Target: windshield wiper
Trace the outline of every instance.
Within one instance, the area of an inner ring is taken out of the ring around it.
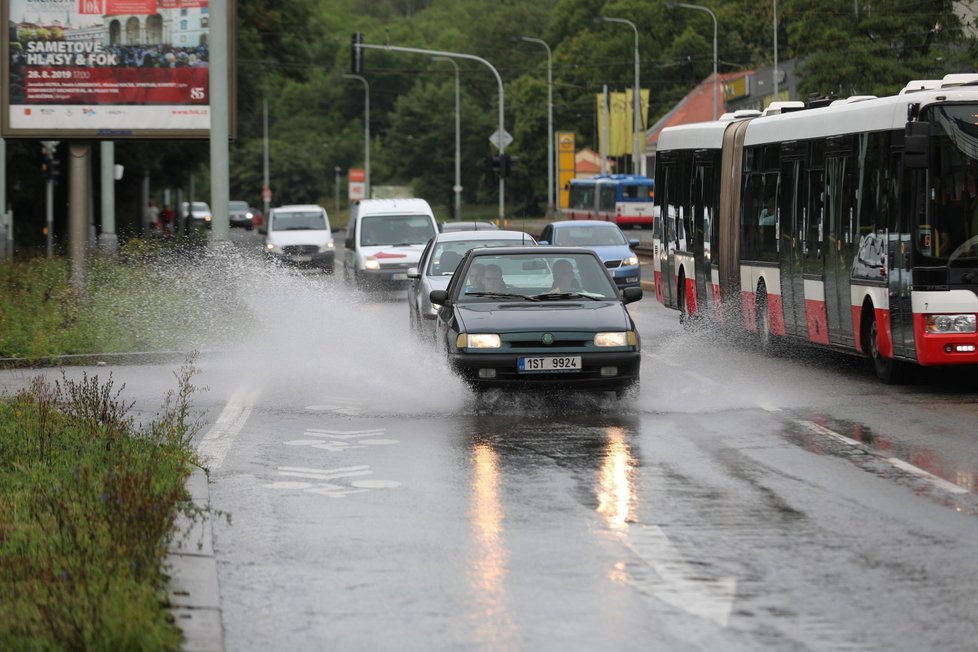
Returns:
[[[391,244],[386,246],[398,247],[413,246],[421,243],[405,242],[400,242],[402,243]]]
[[[537,298],[520,294],[493,292],[487,292],[479,291],[477,292],[464,292],[465,296],[496,298],[505,299],[509,298],[514,299],[534,301],[538,300]]]
[[[563,300],[572,299],[578,299],[582,298],[594,301],[600,301],[605,299],[576,292],[568,292],[556,293],[550,292],[527,297],[534,300],[543,301]]]

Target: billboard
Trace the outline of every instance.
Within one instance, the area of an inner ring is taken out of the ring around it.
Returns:
[[[0,115],[3,138],[99,139],[208,138],[211,124],[209,88],[209,0],[5,0],[0,15],[7,29],[0,35],[3,57]],[[233,50],[234,0],[228,0],[229,97],[234,99]],[[229,98],[229,128],[234,134],[233,103]]]

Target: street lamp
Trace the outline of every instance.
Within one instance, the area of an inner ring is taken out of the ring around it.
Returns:
[[[370,153],[370,100],[369,85],[366,79],[360,75],[350,74],[343,74],[344,78],[360,80],[364,85],[365,91],[365,115],[364,119],[365,125],[365,134],[364,153],[365,163],[364,194],[367,199],[371,197]]]
[[[545,41],[536,38],[521,36],[517,36],[515,40],[540,44],[546,49],[547,57],[548,112],[547,110],[548,128],[548,201],[546,214],[547,218],[553,217],[555,204],[554,199],[555,190],[554,181],[554,162],[555,158],[554,147],[553,112],[552,87],[552,54],[551,49]]]
[[[610,22],[626,24],[630,26],[633,30],[635,35],[634,58],[634,81],[633,104],[633,130],[634,134],[633,143],[633,173],[638,175],[641,152],[640,143],[640,70],[639,47],[639,34],[636,25],[631,21],[625,19],[603,16],[594,17],[597,22]]]
[[[449,62],[453,65],[455,72],[455,181],[453,190],[455,194],[455,206],[454,219],[459,220],[461,217],[461,195],[462,189],[460,171],[460,89],[459,68],[457,64],[452,58],[438,56],[431,59],[435,61]]]
[[[680,7],[690,9],[705,11],[712,17],[714,26],[713,39],[713,101],[712,105],[713,109],[713,120],[717,120],[717,66],[718,62],[717,45],[717,18],[713,11],[704,6],[694,4],[670,2],[666,4],[670,8]]]

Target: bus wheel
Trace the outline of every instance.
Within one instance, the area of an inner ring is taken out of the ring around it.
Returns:
[[[756,298],[756,315],[757,337],[758,345],[765,354],[773,355],[775,347],[770,328],[770,315],[768,297],[765,286],[762,282],[757,289]]]
[[[680,323],[687,331],[692,330],[695,323],[695,315],[690,313],[686,288],[686,280],[684,274],[680,274],[677,290],[677,302],[680,314]]]
[[[868,326],[865,330],[864,343],[864,350],[868,351],[877,378],[884,384],[900,384],[904,378],[906,366],[897,360],[883,356],[879,349],[879,327],[875,316],[871,316]]]

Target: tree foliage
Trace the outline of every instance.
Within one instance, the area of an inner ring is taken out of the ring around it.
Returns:
[[[520,159],[507,183],[507,204],[513,212],[541,211],[547,200],[546,52],[538,44],[514,41],[513,37],[526,36],[546,40],[553,52],[554,129],[576,132],[579,144],[597,146],[596,98],[605,84],[614,92],[633,86],[635,34],[627,24],[595,21],[596,15],[630,20],[638,30],[642,86],[651,90],[649,125],[665,114],[712,71],[712,20],[704,11],[669,6],[665,0],[324,0],[239,0],[236,4],[236,138],[230,149],[231,196],[259,204],[264,170],[263,99],[268,105],[270,179],[275,204],[333,200],[336,168],[362,167],[364,160],[364,90],[361,82],[343,77],[349,70],[351,33],[364,32],[367,42],[469,54],[491,61],[505,84],[505,127],[515,138],[508,152]],[[974,70],[975,40],[963,31],[952,0],[781,0],[776,7],[779,60],[798,58],[799,88],[803,94],[891,94],[909,80]],[[442,205],[449,203],[454,182],[454,70],[423,55],[371,49],[366,51],[364,76],[369,82],[372,184],[412,184],[416,193]],[[120,223],[138,224],[140,181],[148,174],[155,197],[164,187],[188,189],[189,174],[196,174],[196,196],[207,196],[208,143],[198,142],[119,142],[115,157],[128,169],[120,190]],[[486,65],[459,58],[464,199],[468,202],[494,203],[497,184],[485,173],[485,159],[496,152],[487,137],[498,127],[498,84]],[[773,3],[750,0],[714,0],[704,4],[717,15],[719,72],[749,70],[771,64],[775,41]],[[40,234],[44,211],[39,177],[40,149],[35,142],[16,142],[8,147],[16,215],[32,222],[31,234]],[[55,192],[60,204],[64,183]]]

